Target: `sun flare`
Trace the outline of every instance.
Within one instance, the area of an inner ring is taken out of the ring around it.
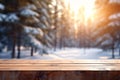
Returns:
[[[85,20],[89,18],[93,17],[94,9],[95,4],[95,0],[65,0],[65,2],[68,6],[69,4],[70,10],[70,11],[74,13],[75,16],[76,14],[78,18],[78,15],[81,15],[79,13],[83,14],[85,19]],[[80,13],[80,11],[81,11],[81,12]]]
[[[87,25],[88,26],[89,25],[90,27],[89,23],[91,23],[95,21],[94,16],[96,10],[95,9],[95,1],[97,0],[64,0],[64,2],[68,11],[70,14],[71,19],[73,26],[70,26],[74,29],[75,33],[75,37],[77,38],[78,37],[78,33],[79,27],[80,25],[84,26],[85,29]]]

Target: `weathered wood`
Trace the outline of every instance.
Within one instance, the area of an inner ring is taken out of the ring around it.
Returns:
[[[120,71],[0,71],[0,80],[120,80]]]
[[[120,70],[120,60],[25,60],[19,59],[21,60],[16,59],[12,59],[10,60],[0,60],[0,70],[24,70],[22,71],[27,70],[40,70],[44,71],[49,70]]]

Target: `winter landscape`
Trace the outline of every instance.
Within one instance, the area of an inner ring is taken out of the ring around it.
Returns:
[[[120,0],[102,0],[104,1],[98,0],[0,0],[0,59],[38,59],[42,60],[59,59],[97,59],[120,59]]]

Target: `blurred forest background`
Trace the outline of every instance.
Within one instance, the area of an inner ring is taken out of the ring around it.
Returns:
[[[87,16],[83,14],[83,9],[81,9],[77,12],[80,14],[72,14],[74,13],[70,11],[70,4],[66,5],[65,1],[63,0],[0,0],[0,52],[9,51],[11,51],[11,58],[15,58],[17,53],[17,58],[20,58],[21,51],[25,49],[29,49],[31,51],[30,54],[32,57],[34,54],[34,52],[38,51],[42,54],[47,54],[49,49],[53,49],[55,50],[59,48],[60,49],[67,47],[88,48],[100,48],[104,50],[111,50],[112,52],[112,56],[114,59],[114,54],[115,50],[119,50],[119,56],[120,54],[120,0],[95,0],[95,4],[94,7],[95,11],[92,17],[85,20],[85,18],[83,17]],[[73,18],[76,16],[78,18]]]

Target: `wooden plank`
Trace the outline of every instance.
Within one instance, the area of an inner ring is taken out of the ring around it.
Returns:
[[[1,70],[0,75],[0,80],[120,80],[120,72],[118,71],[83,71],[85,72],[81,71],[43,71],[45,72],[41,71],[37,72],[39,71],[4,71],[2,72]]]
[[[107,63],[107,64],[110,63],[120,63],[120,60],[118,59],[113,60],[115,59],[111,60],[113,59],[110,60],[93,60],[95,59],[91,60],[93,59],[89,60],[84,59],[86,60],[65,60],[67,59],[63,60],[65,59],[59,60],[40,60],[38,59],[34,60],[20,59],[0,59],[0,64],[3,63],[7,64],[11,63],[9,64],[14,63],[19,63],[23,64],[26,63],[24,64],[28,63],[32,64],[33,63],[38,63],[36,64],[41,63],[84,63],[91,64],[91,63],[95,64],[93,63],[97,64],[95,63],[99,64],[100,62],[100,64],[104,63],[102,64]]]
[[[0,70],[19,70],[21,71],[24,70],[22,71],[27,70],[41,70],[43,71],[50,70],[54,71],[52,70],[96,70],[94,71],[99,70],[120,70],[120,60],[25,60],[19,59],[21,60],[15,59],[12,59],[8,60],[0,60]]]

